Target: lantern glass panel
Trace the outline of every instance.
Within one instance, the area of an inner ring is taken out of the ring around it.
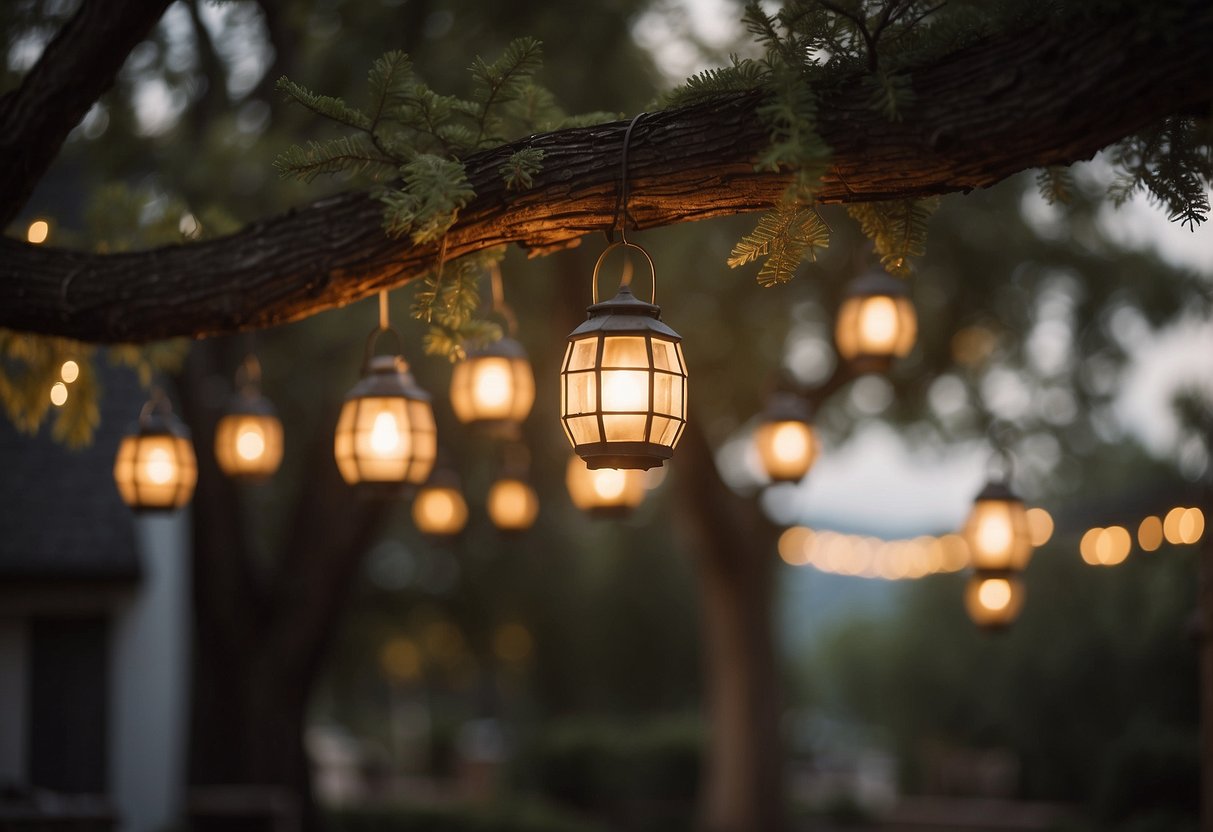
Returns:
[[[226,415],[220,419],[216,429],[215,446],[216,457],[220,467],[226,475],[254,479],[268,476],[278,469],[283,455],[283,434],[281,422],[273,415],[266,413],[243,413],[237,412]]]
[[[569,462],[566,474],[566,482],[572,501],[577,508],[598,514],[619,516],[629,512],[642,502],[645,494],[645,475],[643,471],[605,468],[592,470],[587,467],[585,461],[574,455]]]
[[[416,528],[423,533],[437,535],[453,535],[462,530],[467,521],[468,513],[466,502],[457,488],[440,486],[426,486],[419,491],[413,502],[412,513]]]
[[[1021,571],[1027,566],[1032,554],[1031,538],[1025,506],[1021,501],[1013,499],[978,499],[974,504],[965,527],[964,535],[969,546],[972,565],[978,570],[1010,570]]]
[[[602,368],[641,368],[646,369],[650,366],[645,336],[609,336],[604,338]]]
[[[197,480],[197,466],[192,446],[188,439],[171,433],[141,433],[126,436],[121,442],[115,463],[114,478],[124,502],[136,509],[159,510],[178,508],[190,500]]]
[[[756,431],[755,442],[764,470],[771,479],[778,482],[799,480],[808,472],[816,458],[817,444],[810,425],[803,421],[790,420],[765,422]]]
[[[436,455],[436,432],[432,410],[428,402],[392,396],[367,396],[347,400],[342,409],[336,432],[335,453],[339,469],[347,483],[370,482],[404,482],[419,484],[428,477]]]
[[[970,577],[966,587],[964,599],[966,610],[972,621],[980,627],[991,628],[1005,627],[1016,620],[1022,609],[1026,593],[1022,580],[1013,576],[992,576],[977,574]]]
[[[500,529],[510,531],[520,531],[529,528],[534,522],[538,513],[538,499],[534,491],[524,481],[509,478],[496,481],[491,487],[488,495],[487,508],[491,521]]]

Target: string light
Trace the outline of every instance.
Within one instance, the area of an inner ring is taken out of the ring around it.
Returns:
[[[43,243],[48,239],[50,227],[48,221],[41,218],[30,223],[27,230],[27,241],[32,244],[38,245]]]
[[[79,364],[75,361],[70,359],[62,363],[60,374],[61,379],[64,383],[69,384],[73,383],[78,379],[80,372]]]

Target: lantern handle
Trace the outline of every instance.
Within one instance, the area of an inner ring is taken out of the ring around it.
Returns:
[[[261,376],[261,366],[256,354],[250,351],[238,367],[235,376],[235,383],[237,388],[241,393],[250,392],[254,394],[260,390]]]
[[[379,336],[386,333],[391,335],[395,341],[396,347],[396,354],[398,357],[403,355],[403,344],[402,339],[398,332],[393,328],[389,326],[379,326],[374,329],[369,336],[366,345],[362,370],[364,376],[370,367],[371,360],[375,353],[375,347],[378,340]]]
[[[159,410],[163,416],[171,416],[173,412],[171,402],[161,387],[153,386],[148,400],[142,406],[138,418],[138,422],[141,427],[146,427],[154,414]]]
[[[649,253],[641,246],[629,241],[621,240],[609,244],[600,255],[594,267],[592,278],[592,300],[595,305],[599,302],[598,283],[598,277],[601,266],[607,255],[615,249],[624,247],[634,249],[641,253],[649,266],[652,280],[652,287],[650,303],[656,305],[655,297],[656,291],[656,276],[654,263]],[[631,277],[625,270],[625,275],[620,284],[621,288],[630,284]]]

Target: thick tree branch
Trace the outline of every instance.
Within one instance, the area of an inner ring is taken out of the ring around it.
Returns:
[[[85,0],[77,12],[49,44],[17,89],[0,96],[0,205],[0,230],[15,218],[58,153],[62,143],[102,93],[110,87],[131,49],[148,35],[171,0]]]
[[[917,103],[900,123],[888,122],[851,89],[823,91],[819,109],[820,132],[834,150],[834,166],[819,195],[822,202],[871,201],[961,191],[988,186],[1024,169],[1088,158],[1105,145],[1160,118],[1210,101],[1207,68],[1213,61],[1213,7],[1201,5],[1180,30],[1159,37],[1139,20],[1109,18],[1054,21],[1018,33],[995,36],[912,73]],[[364,194],[346,194],[255,224],[226,238],[132,254],[101,255],[40,248],[10,240],[0,241],[0,326],[99,341],[142,341],[173,336],[203,336],[286,323],[403,284],[434,266],[438,250],[387,238],[380,229],[380,206]],[[560,248],[611,224],[624,122],[538,135],[467,159],[469,176],[477,195],[448,235],[448,258],[512,241],[537,250]],[[636,127],[630,152],[632,214],[643,228],[764,209],[780,197],[785,177],[753,171],[752,161],[768,138],[754,111],[760,97],[752,93],[727,96],[705,104],[651,114]],[[496,168],[520,146],[544,149],[544,166],[529,191],[507,192]]]

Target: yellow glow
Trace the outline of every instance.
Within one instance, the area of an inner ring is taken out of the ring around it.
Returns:
[[[1112,566],[1122,563],[1127,557],[1131,549],[1131,537],[1126,529],[1120,526],[1112,526],[1102,530],[1096,539],[1095,546],[1096,556],[1101,565]]]
[[[40,219],[32,222],[29,226],[27,232],[27,242],[34,244],[40,244],[46,241],[49,235],[49,223],[45,220]]]
[[[590,472],[592,477],[594,493],[603,500],[613,500],[622,495],[626,485],[625,471],[614,469],[598,469]]]
[[[778,552],[782,560],[790,565],[796,566],[805,565],[810,561],[808,556],[812,538],[812,533],[808,528],[801,526],[794,526],[785,530],[781,535],[778,542]]]
[[[1159,517],[1151,515],[1145,518],[1138,527],[1138,542],[1141,549],[1146,552],[1153,552],[1160,548],[1163,541],[1163,524]]]
[[[1054,529],[1054,522],[1048,511],[1042,508],[1036,507],[1027,510],[1026,514],[1028,525],[1030,540],[1033,547],[1039,547],[1047,543],[1052,536]]]
[[[1183,544],[1193,544],[1199,541],[1204,534],[1205,522],[1203,512],[1198,508],[1193,507],[1185,510],[1178,524],[1180,540]]]
[[[77,362],[73,360],[66,360],[61,367],[61,378],[63,382],[70,384],[74,382],[78,379],[80,370]]]
[[[423,664],[421,651],[414,641],[406,637],[398,637],[392,639],[384,645],[381,651],[380,660],[384,673],[392,680],[398,682],[406,682],[419,678],[422,672]]]
[[[466,504],[461,493],[455,487],[427,486],[420,490],[414,501],[412,511],[414,522],[419,531],[429,534],[442,535],[452,535],[458,533],[466,523],[468,513]]]
[[[648,394],[649,374],[644,371],[614,371],[602,371],[602,410],[608,412],[642,412],[648,409]]]
[[[965,527],[964,535],[968,544],[972,565],[979,569],[1009,569],[1020,570],[1025,569],[1033,553],[1025,507],[1019,500],[995,499],[977,499]]]
[[[266,450],[266,440],[258,424],[254,423],[248,423],[243,426],[237,436],[236,443],[237,454],[246,461],[254,461],[260,458]]]
[[[1000,514],[985,514],[980,518],[975,531],[975,540],[980,550],[992,552],[1000,552],[1009,548],[1012,540],[1012,530],[1006,517]]]
[[[173,459],[166,449],[157,447],[150,450],[145,465],[145,475],[150,482],[156,485],[163,485],[168,483],[173,479],[175,471],[175,464]]]
[[[538,499],[533,490],[524,482],[514,479],[502,479],[495,482],[489,490],[487,508],[491,520],[499,529],[517,531],[527,529],[533,524],[538,512]]]
[[[1080,553],[1084,562],[1090,565],[1100,565],[1101,562],[1097,552],[1097,543],[1102,533],[1103,528],[1095,527],[1088,530],[1081,539],[1080,544]]]
[[[394,414],[383,410],[375,418],[370,436],[370,447],[372,452],[380,456],[388,456],[397,450],[400,440],[399,430]]]
[[[865,352],[876,354],[885,354],[892,353],[898,331],[898,318],[896,305],[892,298],[885,296],[873,296],[864,302],[859,318],[860,340]]]
[[[939,538],[943,559],[942,570],[950,572],[960,571],[969,565],[970,559],[968,544],[962,536],[955,534],[946,534]]]
[[[51,387],[50,394],[50,399],[53,405],[58,406],[65,404],[68,398],[68,391],[66,385],[62,382],[57,382]]]
[[[982,581],[978,590],[978,600],[982,607],[990,611],[1002,611],[1009,605],[1012,599],[1012,589],[1010,584],[1006,579],[997,578]]]
[[[810,444],[804,426],[796,423],[783,423],[776,427],[772,442],[773,452],[781,461],[788,462],[799,460],[808,452]]]
[[[1186,509],[1182,507],[1175,507],[1166,514],[1163,523],[1164,535],[1167,542],[1176,545],[1182,543],[1182,536],[1180,532],[1179,525]]]
[[[502,408],[508,404],[512,394],[513,382],[508,363],[504,361],[495,361],[491,362],[483,362],[475,376],[473,395],[481,409],[491,410]]]
[[[497,657],[504,662],[511,663],[518,663],[526,660],[533,651],[533,638],[530,632],[524,625],[516,623],[508,623],[498,628],[493,637],[493,650]]]

